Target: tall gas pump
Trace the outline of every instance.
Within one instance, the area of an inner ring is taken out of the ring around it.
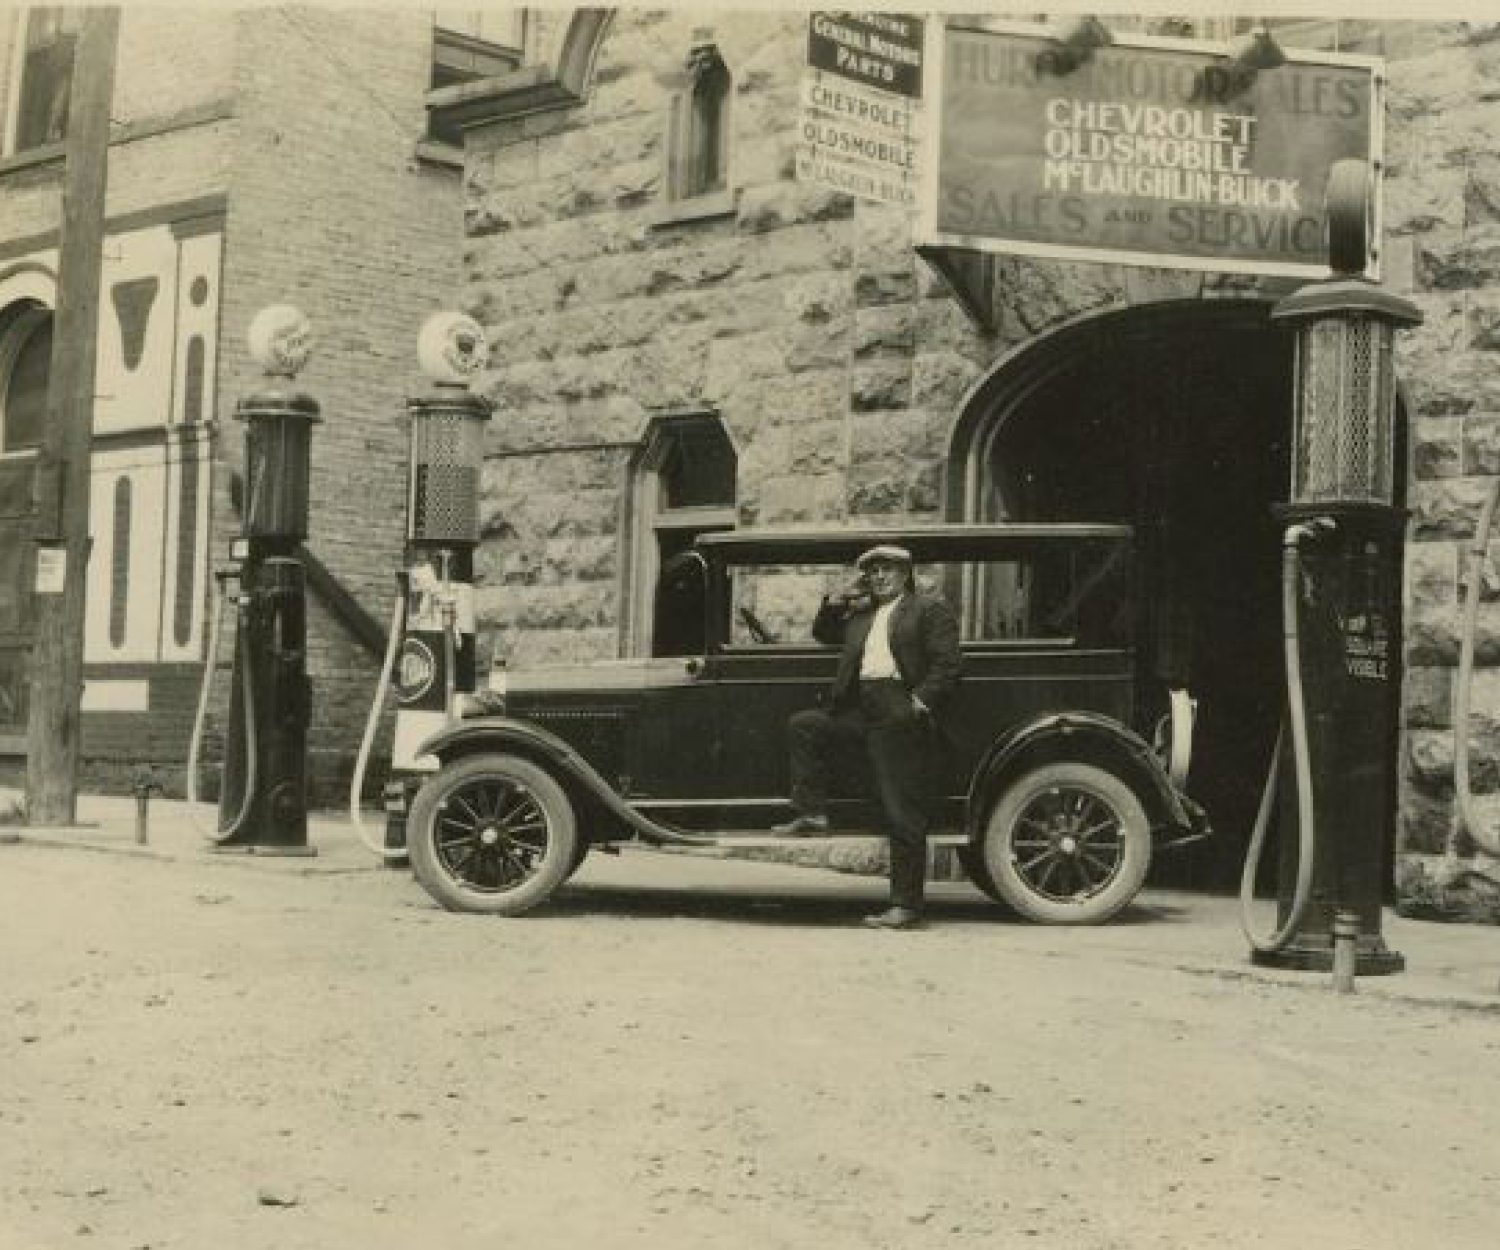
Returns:
[[[1405,959],[1385,946],[1381,933],[1385,832],[1391,814],[1397,632],[1404,511],[1395,505],[1395,332],[1421,323],[1416,307],[1363,277],[1368,257],[1370,174],[1364,162],[1338,162],[1329,182],[1329,241],[1332,276],[1295,291],[1271,315],[1295,331],[1295,384],[1291,498],[1277,511],[1284,524],[1283,609],[1292,785],[1281,784],[1278,931],[1264,940],[1246,930],[1256,964],[1299,969],[1334,969],[1336,946],[1353,940],[1354,972],[1370,975],[1400,971]],[[1274,763],[1241,886],[1247,907],[1279,766]]]
[[[235,417],[245,423],[245,500],[241,535],[231,546],[237,580],[237,645],[221,787],[217,849],[284,855],[315,855],[307,840],[306,737],[312,698],[306,672],[305,573],[296,549],[308,534],[311,429],[322,419],[314,398],[291,387],[311,350],[311,332],[306,318],[295,308],[274,305],[255,316],[249,331],[249,351],[266,372],[266,386],[238,402]]]
[[[405,816],[412,791],[437,762],[421,754],[423,740],[469,709],[476,692],[474,554],[479,542],[479,492],[485,428],[493,406],[468,387],[489,360],[484,331],[473,318],[452,311],[430,316],[418,336],[418,363],[429,384],[427,392],[406,401],[410,426],[406,541],[386,658],[351,784],[351,814],[363,838],[359,809],[365,770],[388,684],[393,687],[397,704],[390,776],[383,790],[387,817],[383,848],[364,838],[369,847],[391,860],[405,854]]]

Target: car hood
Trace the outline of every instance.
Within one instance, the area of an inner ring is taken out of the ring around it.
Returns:
[[[653,689],[693,684],[702,659],[676,657],[604,660],[581,664],[540,665],[508,670],[507,690],[515,695],[536,694],[558,691],[601,692]]]

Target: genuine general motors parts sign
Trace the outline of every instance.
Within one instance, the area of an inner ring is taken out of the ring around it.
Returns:
[[[1340,158],[1376,161],[1379,141],[1378,63],[1369,58],[1318,54],[1316,62],[1288,52],[1286,64],[1257,70],[1235,63],[1227,46],[1143,39],[1103,46],[1075,65],[1045,33],[965,29],[954,24],[935,36],[931,71],[937,105],[920,233],[924,243],[982,250],[1207,270],[1313,276],[1327,272],[1324,200],[1329,169]]]

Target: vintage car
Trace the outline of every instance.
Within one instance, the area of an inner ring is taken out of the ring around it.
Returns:
[[[981,891],[1034,922],[1102,923],[1128,904],[1142,886],[1154,850],[1205,836],[1203,813],[1178,789],[1136,719],[1146,677],[1131,644],[1141,606],[1133,579],[1131,530],[1118,525],[997,523],[846,529],[766,529],[706,534],[661,572],[657,647],[677,654],[511,671],[504,714],[483,714],[454,723],[423,745],[440,766],[416,791],[407,822],[408,850],[417,879],[444,907],[516,915],[543,901],[576,870],[591,847],[610,849],[625,841],[705,847],[760,846],[773,839],[768,827],[788,816],[786,726],[792,713],[828,698],[838,652],[811,639],[809,627],[823,594],[847,581],[856,555],[876,543],[898,543],[913,552],[918,582],[945,595],[960,617],[964,674],[942,720],[944,774],[933,842],[950,846]],[[833,804],[831,837],[878,833],[864,778],[854,777]]]

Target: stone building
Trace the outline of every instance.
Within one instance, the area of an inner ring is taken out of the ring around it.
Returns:
[[[806,13],[629,9],[544,12],[532,64],[435,95],[437,114],[465,131],[463,275],[467,307],[489,328],[495,352],[486,388],[498,405],[486,460],[480,623],[516,662],[646,655],[670,622],[656,613],[657,571],[699,531],[721,527],[902,518],[1036,517],[1132,521],[1140,530],[1152,596],[1180,604],[1191,624],[1157,638],[1162,679],[1185,676],[1201,701],[1194,775],[1228,835],[1196,878],[1223,884],[1235,877],[1279,711],[1278,530],[1268,506],[1286,494],[1292,360],[1290,340],[1267,316],[1298,280],[1001,256],[968,300],[915,248],[906,211],[797,181],[794,156],[808,33]],[[1452,701],[1458,643],[1457,581],[1463,545],[1500,470],[1500,376],[1493,367],[1500,323],[1500,157],[1493,152],[1500,46],[1491,23],[1327,21],[1277,27],[1285,45],[1375,53],[1387,61],[1383,282],[1426,316],[1400,343],[1398,371],[1408,435],[1404,690],[1393,868],[1408,901],[1431,894],[1427,868],[1454,843]],[[1476,782],[1491,814],[1500,773],[1500,617],[1484,611],[1475,709]],[[1154,23],[1175,33],[1223,38],[1233,21]],[[772,605],[793,621],[807,604]]]
[[[443,16],[412,8],[227,8],[126,6],[117,49],[107,196],[93,454],[83,739],[86,780],[119,782],[150,762],[178,789],[205,655],[210,574],[238,530],[242,432],[233,407],[261,378],[245,347],[245,330],[260,307],[293,302],[311,318],[317,343],[300,383],[321,401],[325,420],[314,436],[311,535],[310,673],[316,693],[310,740],[317,779],[346,775],[372,691],[401,537],[406,438],[398,419],[414,376],[415,338],[423,318],[456,298],[461,213],[457,135],[429,128],[423,97],[430,88],[512,68],[520,57],[512,14],[497,31],[475,27],[475,13]],[[68,95],[80,9],[0,8],[0,771],[0,776],[23,772],[31,562],[29,499],[46,409]],[[227,678],[220,678],[217,709],[225,710]]]

